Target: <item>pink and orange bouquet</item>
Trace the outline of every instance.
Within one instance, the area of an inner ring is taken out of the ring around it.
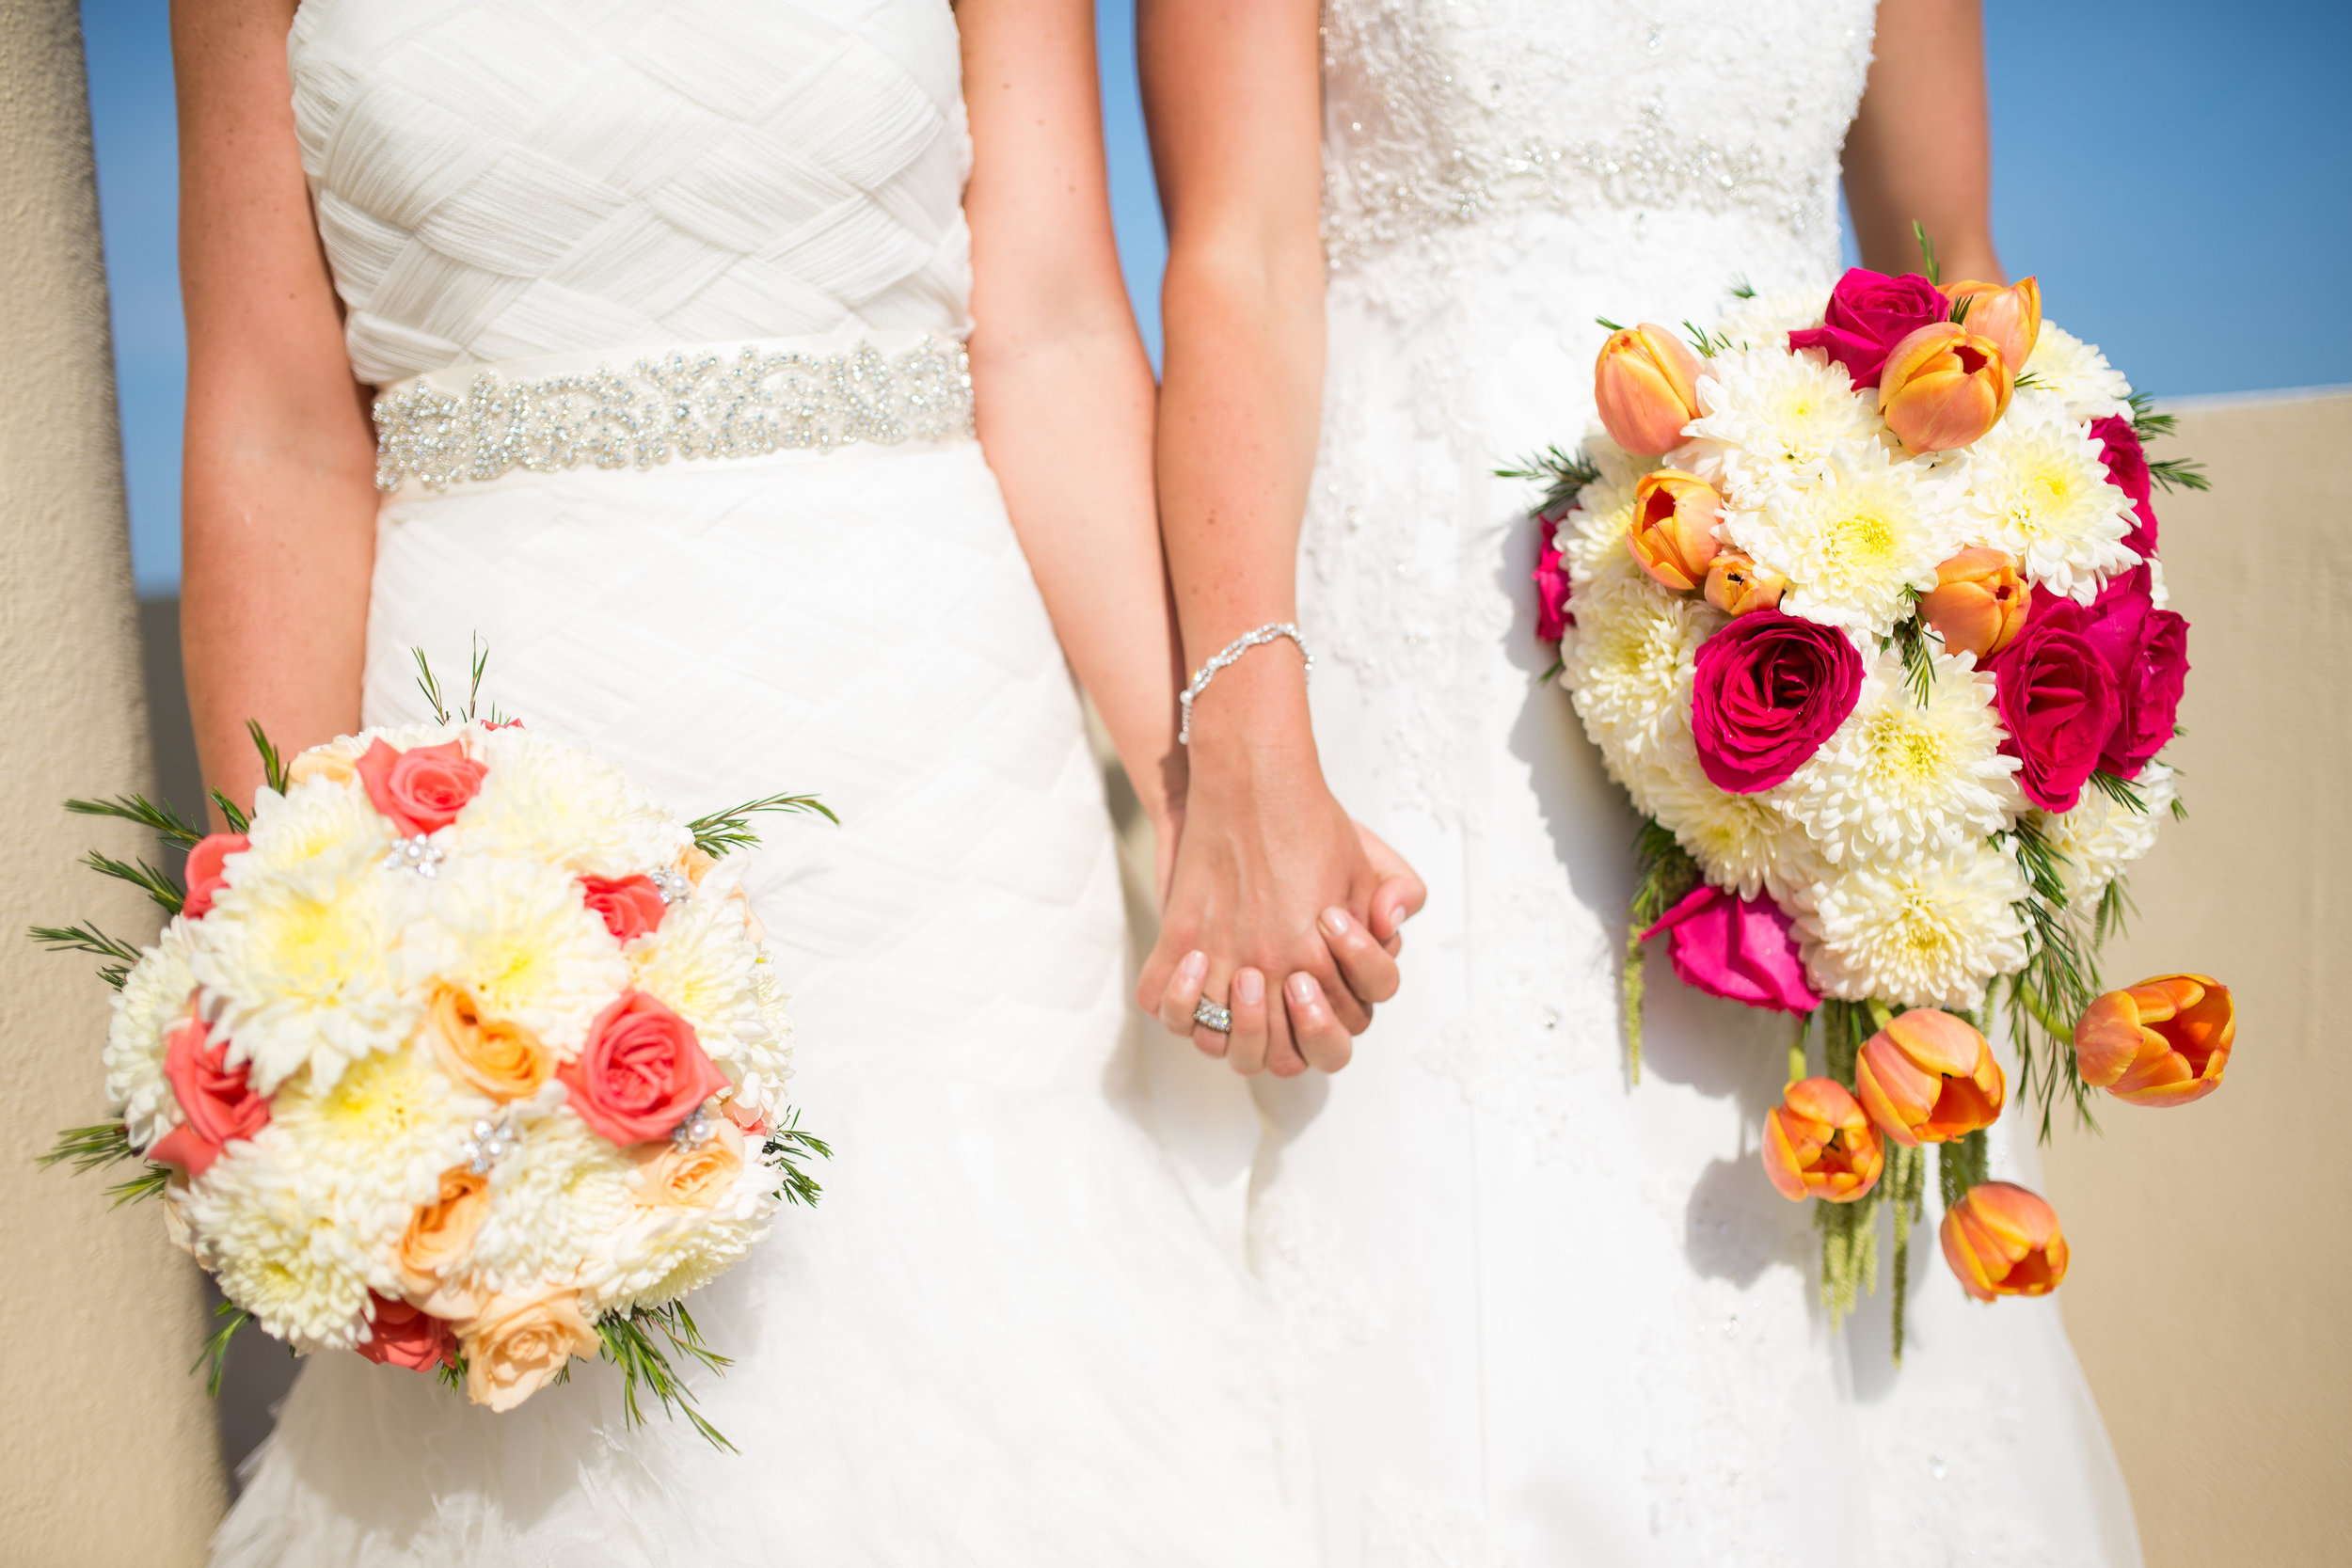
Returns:
[[[1800,1020],[1789,1093],[1767,1130],[1765,1165],[1787,1196],[1820,1200],[1827,1296],[1841,1314],[1875,1269],[1874,1204],[1893,1199],[1899,1278],[1928,1144],[1942,1149],[1946,1255],[1974,1294],[2041,1293],[2064,1275],[2065,1243],[2039,1197],[1985,1179],[1983,1130],[2002,1113],[2009,1086],[1982,1032],[1994,999],[2005,1005],[2045,1135],[2056,1098],[2102,1086],[2179,1104],[2217,1085],[2231,1041],[2227,990],[2199,977],[2173,977],[2100,998],[2095,951],[2124,912],[2123,874],[2179,804],[2164,760],[2187,673],[2185,621],[2169,607],[2153,499],[2155,483],[2202,485],[2191,465],[2149,461],[2143,442],[2169,429],[2095,348],[2044,321],[2035,279],[2006,287],[1855,270],[1830,290],[1740,296],[1712,328],[1608,327],[1594,383],[1602,430],[1509,476],[1549,480],[1536,578],[1539,635],[1560,641],[1560,679],[1610,772],[1645,817],[1627,968],[1629,1043],[1639,1078],[1641,944],[1657,936],[1687,985]],[[2209,1024],[2185,1050],[2137,1036],[2138,1006]],[[1817,1016],[1827,1073],[1808,1078],[1803,1066]]]
[[[146,1166],[119,1195],[160,1197],[168,1235],[215,1277],[226,1300],[213,1364],[246,1320],[300,1353],[340,1351],[443,1377],[476,1402],[507,1411],[588,1356],[620,1364],[633,1418],[641,1384],[721,1441],[694,1411],[669,1354],[723,1365],[697,1333],[684,1298],[746,1255],[782,1200],[813,1200],[818,1189],[796,1162],[824,1146],[795,1128],[787,1102],[790,1022],[730,849],[749,843],[751,812],[823,809],[807,798],[778,797],[689,823],[589,753],[520,726],[445,716],[437,722],[345,736],[280,764],[256,727],[269,778],[248,816],[216,794],[229,832],[202,834],[143,799],[71,802],[71,810],[138,820],[187,852],[184,886],[153,866],[91,857],[92,865],[143,886],[170,914],[158,941],[142,951],[87,926],[34,932],[52,945],[98,953],[118,993],[103,1056],[111,1121],[68,1133],[54,1155],[86,1168],[133,1158]]]

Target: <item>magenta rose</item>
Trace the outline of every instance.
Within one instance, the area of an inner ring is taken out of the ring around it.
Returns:
[[[1669,958],[1683,983],[1710,994],[1759,1007],[1804,1015],[1819,1006],[1820,1000],[1807,981],[1789,919],[1769,897],[1739,899],[1723,890],[1701,884],[1642,934],[1643,942],[1664,932],[1670,935]]]
[[[487,767],[467,756],[460,741],[397,751],[378,737],[356,763],[356,769],[376,809],[405,837],[430,833],[449,825],[480,790]]]
[[[1557,518],[1542,517],[1538,562],[1532,575],[1537,590],[1537,633],[1540,640],[1558,642],[1574,620],[1567,608],[1572,585],[1563,554],[1556,545]]]
[[[591,1129],[616,1145],[635,1144],[667,1136],[695,1109],[728,1084],[705,1053],[691,1025],[655,997],[631,990],[596,1018],[580,1055],[559,1069],[557,1075],[569,1090],[567,1102]]]
[[[210,913],[217,894],[226,886],[225,861],[229,855],[244,852],[250,847],[248,837],[240,833],[215,833],[204,836],[189,848],[185,863],[186,889],[182,910],[183,914],[193,920]]]
[[[2035,804],[2050,812],[2066,812],[2077,805],[2083,785],[2096,768],[2121,709],[2115,675],[2103,651],[2086,633],[2088,616],[2078,603],[2038,587],[2024,632],[1993,661],[1996,674],[1995,706],[2007,734],[2000,750],[2021,760],[2018,785]]]
[[[422,1371],[455,1363],[459,1345],[452,1325],[400,1299],[372,1293],[373,1311],[369,1338],[355,1347],[359,1355],[372,1362]]]
[[[2143,566],[2112,578],[2084,619],[2083,635],[2105,657],[2116,682],[2119,713],[2100,755],[2100,768],[2129,781],[2171,740],[2188,666],[2185,656],[2187,623],[2179,614],[2152,607],[2150,570]]]
[[[1701,767],[1711,783],[1730,793],[1755,793],[1780,784],[1809,759],[1852,711],[1864,678],[1864,662],[1854,643],[1838,630],[1771,609],[1740,616],[1702,643],[1695,656],[1692,723]]]
[[[2122,416],[2108,416],[2091,423],[2090,435],[2101,443],[2109,483],[2131,498],[2137,525],[2123,543],[2145,559],[2157,552],[2157,522],[2153,504],[2153,486],[2143,447],[2131,420]]]
[[[1790,350],[1822,349],[1830,360],[1845,365],[1857,388],[1878,388],[1885,357],[1901,340],[1921,326],[1949,319],[1950,304],[1935,286],[1917,274],[1894,277],[1856,267],[1848,271],[1835,287],[1820,327],[1792,331],[1788,339]]]
[[[230,1142],[250,1137],[270,1122],[270,1101],[251,1088],[246,1063],[230,1067],[226,1062],[227,1040],[214,1041],[203,1020],[191,1018],[175,1028],[167,1040],[165,1074],[183,1115],[183,1124],[156,1140],[147,1151],[149,1160],[183,1166],[191,1178],[203,1174]]]

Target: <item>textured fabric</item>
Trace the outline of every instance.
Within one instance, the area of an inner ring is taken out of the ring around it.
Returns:
[[[768,462],[562,472],[390,501],[381,511],[362,713],[371,724],[420,718],[411,646],[454,675],[478,633],[490,650],[485,696],[532,725],[588,745],[691,813],[784,789],[818,792],[843,821],[769,820],[747,882],[792,1000],[803,1125],[834,1142],[818,1207],[788,1211],[753,1257],[691,1301],[706,1336],[734,1367],[691,1381],[739,1455],[713,1451],[681,1420],[628,1428],[613,1368],[588,1364],[507,1417],[466,1405],[429,1379],[333,1354],[309,1362],[215,1547],[224,1568],[620,1568],[1275,1566],[1306,1560],[1279,1495],[1276,1416],[1249,1280],[1210,1234],[1147,1132],[1113,839],[1073,684],[981,451],[968,442],[779,454]],[[452,148],[548,171],[601,167],[649,214],[712,169],[739,168],[721,205],[738,214],[789,207],[818,167],[858,190],[842,210],[924,240],[923,256],[860,240],[819,268],[786,239],[697,238],[688,271],[732,293],[745,336],[775,335],[820,294],[884,327],[948,327],[961,321],[955,32],[941,0],[806,8],[751,0],[661,7],[307,0],[292,55],[323,212],[362,373],[385,373],[385,344],[481,353],[530,308],[541,350],[618,348],[648,320],[671,341],[710,293],[650,303],[655,274],[616,272],[583,295],[550,283],[582,251],[555,244],[540,198],[475,205],[431,166]],[[762,129],[750,163],[675,157],[677,124]],[[396,214],[392,268],[365,272],[332,213]],[[438,282],[389,293],[386,276],[430,262]],[[445,265],[458,248],[515,271]]]
[[[1337,1079],[1261,1085],[1272,1130],[1259,1161],[1250,1248],[1276,1302],[1326,1561],[1342,1566],[2129,1564],[2138,1560],[2127,1496],[2052,1300],[1975,1307],[1935,1255],[1933,1197],[1914,1245],[1905,1365],[1889,1367],[1888,1278],[1839,1334],[1824,1318],[1808,1212],[1773,1193],[1756,1164],[1761,1119],[1786,1075],[1788,1020],[1694,994],[1659,960],[1650,974],[1643,1082],[1627,1082],[1618,985],[1635,819],[1587,742],[1534,633],[1533,487],[1492,471],[1589,427],[1596,318],[1710,321],[1733,284],[1827,287],[1836,270],[1836,156],[1868,62],[1869,0],[1331,0],[1326,10],[1326,227],[1333,253],[1324,433],[1303,544],[1300,619],[1320,657],[1311,704],[1332,786],[1429,879],[1431,897],[1407,937],[1406,983]],[[1994,1130],[1994,1173],[2038,1181],[2021,1115]]]

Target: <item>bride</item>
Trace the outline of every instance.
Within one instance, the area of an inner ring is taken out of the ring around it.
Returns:
[[[1361,1041],[1346,1076],[1259,1083],[1267,1131],[1253,1182],[1252,1260],[1275,1293],[1321,1546],[1330,1564],[2137,1563],[2129,1502],[2052,1300],[1975,1308],[1939,1270],[1920,1269],[1904,1366],[1891,1371],[1884,1304],[1834,1337],[1818,1308],[1805,1215],[1770,1191],[1756,1164],[1756,1125],[1781,1085],[1786,1026],[1662,982],[1652,987],[1644,1082],[1625,1085],[1613,961],[1630,890],[1632,817],[1581,734],[1534,635],[1529,487],[1492,471],[1589,425],[1596,318],[1710,322],[1734,283],[1825,294],[1837,268],[1840,170],[1865,261],[1910,271],[1914,217],[1940,240],[1947,276],[1999,279],[1987,220],[1987,120],[1976,0],[1279,0],[1226,8],[1162,2],[1143,13],[1144,87],[1170,230],[1159,454],[1163,523],[1189,665],[1264,625],[1295,621],[1315,653],[1311,729],[1300,652],[1282,638],[1243,653],[1193,704],[1187,822],[1142,1000],[1176,1030],[1287,951],[1295,911],[1340,901],[1364,876],[1336,795],[1390,831],[1430,883],[1406,990]],[[1994,1166],[2034,1180],[2014,1116],[1994,1130]]]
[[[750,886],[794,999],[804,1124],[834,1143],[825,1198],[694,1301],[709,1340],[736,1359],[700,1402],[740,1455],[713,1452],[683,1423],[626,1427],[613,1370],[592,1366],[504,1417],[466,1406],[429,1378],[331,1354],[309,1362],[215,1547],[219,1564],[1284,1564],[1303,1560],[1279,1494],[1274,1417],[1244,1289],[1138,1123],[1115,850],[1071,674],[1090,693],[1165,843],[1181,797],[1173,657],[1151,488],[1152,388],[1109,238],[1087,0],[689,0],[660,6],[481,0],[217,0],[176,6],[191,377],[185,496],[187,670],[208,781],[240,797],[261,782],[242,728],[253,717],[285,748],[423,716],[408,649],[460,670],[477,632],[489,648],[488,696],[532,725],[584,741],[691,811],[790,788],[819,792],[844,825],[774,832]],[[1343,991],[1329,949],[1293,955],[1313,981]]]

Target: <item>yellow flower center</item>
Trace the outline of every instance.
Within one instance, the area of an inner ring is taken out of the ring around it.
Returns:
[[[1884,516],[1874,511],[1860,511],[1839,517],[1832,531],[1832,547],[1835,558],[1850,570],[1866,575],[1887,566],[1896,553],[1896,531]]]
[[[1866,742],[1875,768],[1883,777],[1914,785],[1938,778],[1948,764],[1948,748],[1943,736],[1916,710],[1898,703],[1890,703],[1872,717],[1865,730]]]

